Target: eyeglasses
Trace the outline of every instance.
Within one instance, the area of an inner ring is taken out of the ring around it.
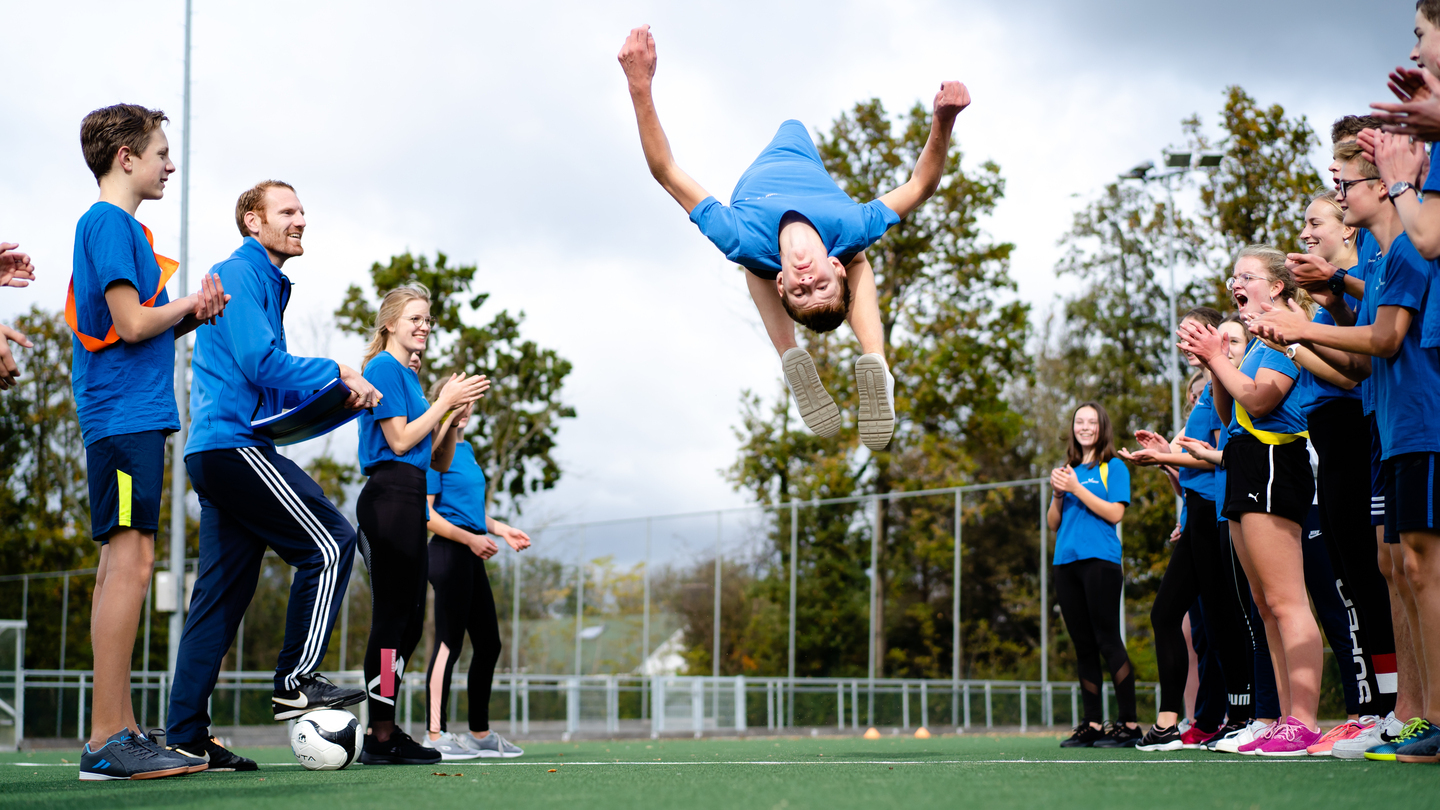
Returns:
[[[1381,179],[1377,177],[1366,177],[1354,180],[1339,180],[1338,184],[1337,199],[1342,199],[1346,197],[1350,188],[1359,183]]]
[[[404,318],[411,323],[416,328],[425,327],[433,329],[437,322],[435,316],[421,316],[417,315]]]
[[[1232,291],[1238,286],[1242,286],[1252,281],[1261,279],[1264,277],[1246,273],[1242,273],[1226,279],[1225,284],[1227,291]]]

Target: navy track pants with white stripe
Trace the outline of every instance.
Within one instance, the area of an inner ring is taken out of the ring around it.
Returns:
[[[208,704],[224,657],[256,589],[263,556],[268,546],[295,570],[288,603],[285,638],[276,667],[275,689],[294,690],[299,677],[319,669],[350,578],[357,538],[353,527],[300,467],[268,446],[199,452],[185,458],[189,476],[201,504],[198,574],[180,645],[169,705],[167,740],[170,744],[193,743],[207,736],[210,723]]]

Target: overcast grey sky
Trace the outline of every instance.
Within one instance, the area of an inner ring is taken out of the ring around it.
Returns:
[[[307,254],[285,268],[298,285],[288,316],[294,343],[357,365],[359,342],[315,333],[351,283],[363,282],[368,265],[408,249],[479,264],[478,289],[493,293],[479,320],[503,308],[527,313],[525,333],[576,363],[566,395],[580,415],[560,433],[563,483],[534,503],[534,515],[572,521],[743,504],[717,471],[733,462],[740,390],[775,391],[779,368],[738,275],[646,173],[616,52],[630,27],[650,22],[659,48],[656,100],[679,163],[721,200],[782,119],[794,117],[819,131],[857,100],[880,97],[893,112],[931,98],[943,78],[966,81],[974,100],[955,128],[968,163],[997,160],[1008,182],[1008,195],[986,228],[1018,246],[1012,270],[1023,296],[1043,311],[1064,288],[1054,277],[1055,244],[1086,197],[1127,168],[1182,140],[1178,121],[1196,111],[1213,127],[1225,86],[1238,82],[1265,104],[1280,103],[1326,133],[1330,120],[1387,97],[1385,74],[1408,58],[1414,4],[1222,0],[1205,4],[1140,2],[756,2],[385,3],[195,3],[190,274],[195,277],[238,245],[232,210],[238,192],[268,176],[294,183],[308,212]],[[33,304],[59,309],[70,270],[75,222],[97,195],[78,148],[78,122],[93,108],[124,101],[165,109],[176,156],[181,136],[183,2],[8,3],[0,196],[0,239],[22,242],[42,276],[30,289],[0,293],[0,319]],[[162,199],[139,210],[165,255],[178,256],[179,176]],[[352,452],[352,433],[334,440],[339,453]]]

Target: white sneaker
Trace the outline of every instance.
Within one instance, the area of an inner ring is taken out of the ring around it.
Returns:
[[[1371,726],[1359,735],[1351,739],[1336,742],[1331,749],[1332,757],[1338,759],[1363,760],[1366,749],[1380,745],[1388,740],[1381,735],[1388,734],[1390,739],[1396,738],[1404,727],[1392,711],[1381,721]]]
[[[826,391],[819,377],[813,360],[807,352],[797,347],[786,351],[782,357],[782,365],[784,376],[804,422],[817,436],[830,437],[838,434],[841,424],[839,410],[830,394]]]
[[[420,742],[421,746],[427,748],[438,751],[443,761],[458,761],[476,759],[483,755],[480,751],[466,747],[457,735],[447,732],[442,732],[438,740],[430,740],[428,733],[423,733]]]
[[[894,397],[894,378],[890,373],[884,359],[879,354],[865,354],[858,359],[855,366],[856,387],[859,403],[859,432],[863,443],[873,451],[884,450],[890,442],[893,432],[895,420]]]
[[[1240,746],[1251,743],[1261,733],[1268,729],[1269,725],[1257,720],[1253,720],[1244,728],[1230,733],[1216,743],[1214,750],[1223,753],[1237,753]]]

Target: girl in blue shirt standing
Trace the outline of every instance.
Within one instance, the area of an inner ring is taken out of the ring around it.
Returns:
[[[499,551],[495,538],[503,540],[516,552],[530,547],[529,535],[486,514],[486,479],[471,444],[463,439],[474,405],[461,407],[448,429],[456,451],[450,465],[444,473],[431,468],[427,473],[428,526],[433,534],[429,546],[429,578],[434,590],[434,639],[426,677],[427,735],[421,743],[440,752],[445,760],[462,760],[480,757],[519,757],[524,752],[489,728],[490,690],[501,647],[496,606],[485,563]],[[449,733],[446,721],[453,673],[467,632],[473,648],[467,677],[468,733]],[[444,384],[438,381],[432,388],[432,398],[438,399]]]
[[[1099,402],[1084,402],[1074,412],[1064,467],[1051,471],[1052,498],[1047,515],[1048,526],[1056,533],[1054,564],[1056,595],[1066,627],[1075,647],[1084,709],[1082,721],[1061,747],[1132,747],[1141,737],[1136,711],[1134,674],[1120,630],[1119,613],[1123,582],[1120,541],[1116,529],[1130,500],[1129,472],[1124,463],[1115,457],[1111,420]],[[1119,720],[1107,730],[1102,727],[1101,656],[1116,688]]]
[[[393,289],[384,296],[362,366],[364,376],[382,395],[381,403],[360,417],[359,454],[362,471],[369,477],[357,501],[360,544],[371,578],[372,623],[364,664],[371,733],[366,734],[360,758],[364,764],[430,764],[440,760],[439,752],[423,747],[394,725],[395,699],[405,663],[419,642],[423,623],[427,568],[426,539],[426,471],[447,469],[455,450],[455,433],[449,429],[452,412],[477,400],[490,385],[484,376],[453,375],[444,385],[434,406],[427,402],[415,371],[408,367],[414,354],[423,351],[435,322],[430,313],[429,292],[420,284]]]
[[[1238,750],[1269,756],[1302,756],[1320,737],[1317,720],[1322,652],[1319,628],[1311,612],[1305,581],[1300,532],[1315,493],[1307,446],[1306,422],[1294,384],[1299,373],[1290,356],[1259,341],[1251,341],[1238,370],[1224,354],[1221,337],[1214,328],[1186,322],[1179,328],[1180,348],[1195,355],[1212,373],[1214,402],[1229,437],[1223,454],[1227,477],[1222,513],[1230,522],[1231,538],[1264,624],[1284,717]],[[1298,296],[1298,288],[1286,264],[1286,255],[1273,247],[1256,245],[1241,249],[1227,284],[1243,317],[1261,315],[1265,304],[1283,309]]]

